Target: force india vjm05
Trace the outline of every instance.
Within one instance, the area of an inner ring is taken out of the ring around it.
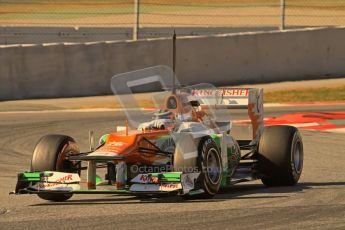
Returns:
[[[220,189],[238,183],[260,179],[266,186],[291,186],[297,183],[301,175],[303,164],[303,144],[298,129],[290,126],[274,126],[264,127],[263,116],[263,93],[261,89],[216,88],[211,85],[203,84],[187,87],[175,87],[177,82],[169,83],[174,77],[172,70],[164,65],[118,75],[112,78],[112,89],[123,105],[128,119],[125,126],[117,127],[117,131],[102,136],[98,147],[88,152],[80,152],[77,144],[73,138],[63,135],[47,135],[40,139],[33,152],[30,172],[19,173],[15,194],[36,194],[43,199],[53,201],[66,201],[74,194],[109,194],[148,195],[173,194],[185,197],[198,197],[209,198],[215,195]],[[126,110],[126,105],[135,101],[130,93],[137,87],[143,89],[151,84],[157,88],[158,84],[162,89],[173,88],[170,92],[164,92],[164,97],[158,96],[152,100],[159,109],[151,121],[139,122],[144,116],[139,110]],[[239,140],[232,136],[232,121],[221,119],[220,111],[228,112],[237,109],[246,109],[252,125],[252,138],[248,140]],[[97,176],[101,167],[104,171],[105,177]],[[81,172],[86,171],[86,176]]]

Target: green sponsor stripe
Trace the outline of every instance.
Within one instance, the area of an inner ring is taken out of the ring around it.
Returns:
[[[153,173],[149,174],[153,177],[157,177],[161,182],[178,182],[182,181],[180,180],[182,172],[170,172],[166,173]]]
[[[166,178],[179,178],[181,176],[182,172],[172,172],[170,173],[161,173],[162,176]]]
[[[106,143],[109,136],[109,134],[105,134],[100,138],[99,143],[101,145]]]
[[[96,184],[99,184],[103,182],[102,178],[98,175],[96,175]]]
[[[181,176],[182,172],[173,172],[169,173],[156,173],[158,174],[157,176],[160,181],[165,182],[180,182],[181,180]]]
[[[26,181],[31,182],[36,181],[40,181],[40,178],[41,172],[26,172],[18,174],[18,180],[21,181]]]
[[[26,173],[21,173],[21,176],[24,178],[33,178],[38,177],[39,178],[41,174],[41,172],[24,172]]]
[[[220,137],[216,134],[212,134],[210,135],[211,137],[215,142],[220,149],[221,144],[221,140]]]

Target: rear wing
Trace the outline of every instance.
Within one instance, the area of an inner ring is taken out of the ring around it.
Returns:
[[[210,89],[192,89],[191,94],[198,99],[200,103],[203,108],[214,109],[247,109],[250,120],[252,125],[253,135],[253,143],[258,143],[260,137],[263,131],[264,127],[264,123],[263,119],[264,117],[263,102],[263,89],[249,88],[219,88],[215,89],[214,88]]]

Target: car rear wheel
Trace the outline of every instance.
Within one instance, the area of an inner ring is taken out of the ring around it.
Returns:
[[[263,174],[261,180],[267,186],[286,186],[295,185],[298,181],[301,175],[303,167],[303,141],[297,128],[290,126],[270,126],[265,128],[259,142],[259,146],[257,154],[259,171]]]
[[[34,150],[31,163],[31,171],[49,171],[70,172],[75,173],[79,171],[76,166],[73,162],[65,160],[66,153],[79,153],[79,149],[74,139],[68,136],[62,135],[48,135],[41,138],[37,144]],[[37,195],[42,199],[46,200],[58,202],[65,201],[72,197],[72,194],[56,194],[42,193]]]

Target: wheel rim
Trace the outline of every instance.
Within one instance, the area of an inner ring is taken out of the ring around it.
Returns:
[[[221,177],[220,168],[220,163],[218,154],[216,149],[212,148],[211,148],[208,153],[207,156],[207,176],[211,183],[213,184],[217,184],[219,181]]]
[[[294,167],[296,171],[296,172],[300,173],[302,169],[303,163],[303,152],[302,147],[300,142],[298,141],[295,146],[293,155],[294,163]]]
[[[58,155],[58,156],[56,164],[56,169],[57,171],[66,172],[73,172],[73,173],[77,172],[78,162],[74,162],[67,160],[66,159],[66,155],[67,153],[72,154],[78,154],[78,151],[73,150],[67,151],[66,150],[71,144],[75,144],[75,142],[68,142],[68,143],[64,145],[61,151]]]

